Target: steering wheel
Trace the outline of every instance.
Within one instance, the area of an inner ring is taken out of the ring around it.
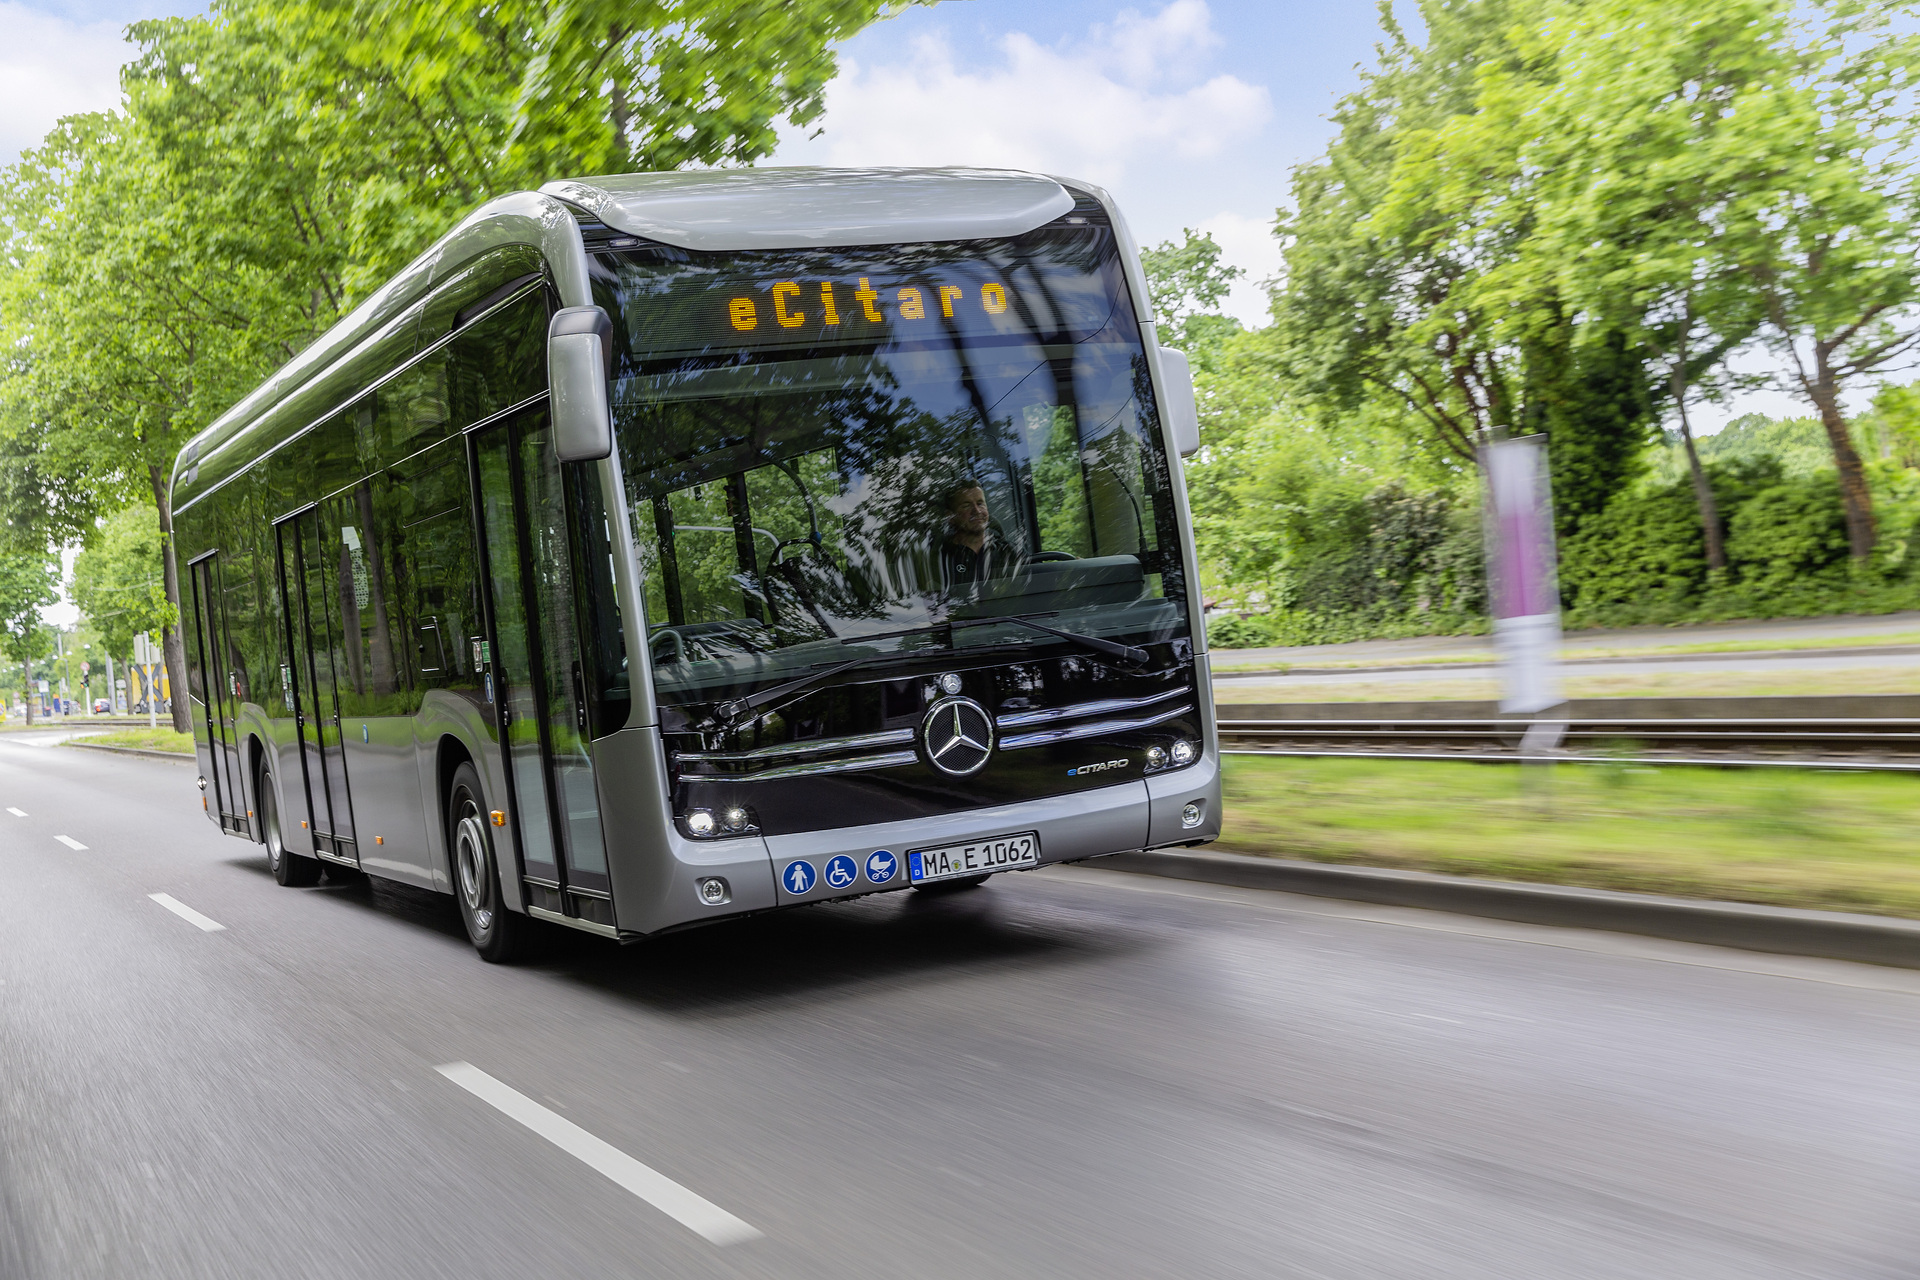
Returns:
[[[655,634],[650,644],[651,658],[656,665],[687,662],[685,643],[678,631],[664,630]],[[664,641],[671,641],[672,658],[663,657],[660,650]]]
[[[1026,558],[1028,563],[1069,561],[1075,560],[1079,558],[1071,553],[1062,551],[1043,550],[1029,553]]]
[[[776,545],[767,563],[770,569],[778,564],[781,553],[789,547],[808,547],[817,555],[825,557],[824,547],[813,537],[784,539]]]

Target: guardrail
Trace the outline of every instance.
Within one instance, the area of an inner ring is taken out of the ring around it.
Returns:
[[[1906,699],[1702,699],[1692,708],[1683,700],[1590,700],[1537,717],[1502,717],[1490,703],[1391,704],[1374,709],[1361,704],[1221,706],[1217,710],[1222,749],[1231,753],[1428,758],[1499,761],[1519,760],[1521,735],[1541,720],[1560,726],[1550,757],[1569,761],[1669,763],[1920,771],[1920,715],[1859,715],[1860,703],[1911,703]],[[1730,710],[1775,712],[1771,714],[1723,714]],[[1390,714],[1355,715],[1363,709]],[[1886,710],[1914,711],[1901,704]]]

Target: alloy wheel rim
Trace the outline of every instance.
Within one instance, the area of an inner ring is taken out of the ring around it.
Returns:
[[[463,902],[476,926],[483,932],[491,926],[492,912],[487,902],[487,881],[483,868],[485,833],[479,816],[470,803],[464,809],[456,829],[456,870]]]

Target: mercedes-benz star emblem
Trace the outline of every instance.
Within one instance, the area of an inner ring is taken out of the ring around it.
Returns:
[[[979,703],[964,697],[950,697],[937,702],[929,709],[920,731],[925,758],[937,769],[951,776],[966,776],[975,773],[987,763],[994,746],[994,726],[992,718]]]

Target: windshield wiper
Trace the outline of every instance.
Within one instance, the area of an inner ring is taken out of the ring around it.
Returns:
[[[731,732],[745,725],[764,707],[826,681],[844,672],[908,656],[899,652],[867,654],[821,668],[745,697],[718,703],[713,713],[721,732]],[[1152,660],[1145,649],[1048,626],[1033,620],[1039,616],[1054,616],[1047,612],[1036,616],[1014,615],[954,619],[931,626],[874,636],[842,639],[842,643],[861,643],[880,638],[892,638],[956,630],[991,624],[1014,623],[1072,642],[1139,668]],[[950,640],[947,652],[954,652]]]
[[[985,616],[953,620],[949,625],[954,629],[1004,623],[1013,623],[1063,639],[1117,659],[1135,667],[1145,667],[1152,658],[1145,649],[1075,632],[1060,629],[1040,623],[1034,618],[1055,615],[1050,612],[1032,615]]]

